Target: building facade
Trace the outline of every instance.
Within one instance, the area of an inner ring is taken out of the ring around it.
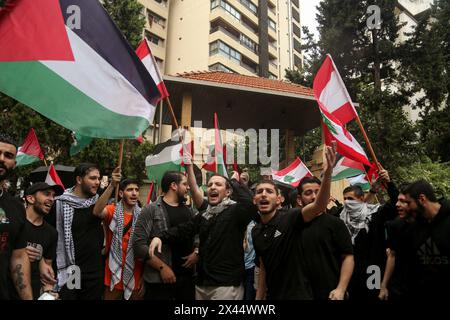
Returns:
[[[300,4],[298,0],[138,0],[144,5],[147,22],[144,33],[150,43],[152,51],[161,69],[164,74],[174,74],[186,72],[214,70],[277,79],[284,79],[285,69],[291,69],[302,64],[302,58],[300,46],[301,33],[300,22]]]

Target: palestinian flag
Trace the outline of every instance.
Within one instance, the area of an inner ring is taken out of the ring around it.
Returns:
[[[74,141],[71,146],[70,149],[70,156],[74,156],[76,154],[80,152],[92,142],[93,138],[80,135],[81,134],[73,133],[73,137]]]
[[[146,158],[145,162],[147,173],[149,180],[153,181],[159,185],[161,185],[161,180],[163,176],[166,171],[185,171],[182,156],[183,156],[183,144],[175,137],[173,137],[166,142],[156,145],[153,153]],[[185,148],[191,148],[193,144],[192,143],[184,147]]]
[[[371,185],[367,179],[367,178],[366,174],[362,174],[355,177],[349,178],[347,179],[350,185],[358,185],[364,190],[362,191],[367,191],[370,189]]]
[[[279,181],[279,182],[290,185],[294,187],[297,187],[302,179],[309,176],[313,176],[312,174],[306,166],[301,160],[298,156],[294,162],[293,162],[287,167],[279,171],[272,170],[272,176],[273,180]]]
[[[18,149],[16,160],[17,162],[16,166],[24,166],[32,163],[38,161],[44,160],[44,154],[39,144],[37,137],[33,128],[31,128],[28,133],[26,138],[22,145]]]
[[[337,181],[342,180],[346,178],[353,177],[363,174],[365,174],[365,170],[364,166],[360,163],[343,156],[337,153],[337,158],[336,163],[333,169],[332,176],[332,181]]]
[[[318,100],[326,110],[334,116],[344,125],[357,117],[357,113],[349,94],[348,93],[344,83],[335,65],[331,55],[327,54],[326,58],[315,77],[313,85],[314,91]]]
[[[214,113],[215,138],[214,149],[207,161],[201,168],[208,171],[217,173],[224,176],[228,178],[228,175],[225,162],[225,155],[224,148],[221,137],[220,129],[218,121],[217,113]]]
[[[45,183],[46,183],[51,186],[56,185],[57,185],[61,186],[64,191],[65,188],[55,169],[55,168],[52,162],[49,168],[45,181]]]
[[[154,106],[160,95],[158,88],[145,67],[102,6],[99,1],[87,0],[43,0],[37,1],[9,0],[6,8],[0,11],[0,91],[10,96],[59,124],[83,136],[112,139],[129,138],[136,138],[152,123],[155,110]]]
[[[169,96],[169,95],[158,66],[146,39],[144,39],[140,44],[136,50],[136,53],[150,74],[153,80],[157,86],[160,94],[160,99],[163,99]]]

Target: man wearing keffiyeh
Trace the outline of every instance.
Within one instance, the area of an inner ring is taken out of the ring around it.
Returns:
[[[58,270],[58,280],[59,294],[62,300],[101,300],[103,295],[103,282],[104,278],[101,253],[104,239],[102,224],[103,217],[101,211],[95,211],[94,207],[97,202],[105,204],[109,197],[108,192],[112,192],[120,180],[120,167],[113,171],[112,182],[100,198],[97,193],[100,183],[100,172],[96,164],[82,163],[75,170],[76,183],[73,187],[66,190],[63,195],[56,198],[56,228],[58,232],[57,251],[56,259]]]
[[[137,181],[133,179],[124,179],[119,185],[119,195],[121,199],[118,203],[105,206],[107,204],[99,201],[94,208],[94,212],[100,212],[104,219],[104,225],[106,232],[106,244],[107,258],[105,268],[105,277],[104,282],[105,286],[104,299],[107,300],[138,300],[142,298],[141,284],[142,264],[134,257],[133,242],[135,225],[142,209],[138,206],[139,192],[139,186]],[[107,189],[106,192],[111,196],[112,190]]]

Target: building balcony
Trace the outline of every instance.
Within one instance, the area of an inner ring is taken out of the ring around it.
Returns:
[[[224,20],[229,25],[233,26],[245,35],[256,43],[258,43],[259,42],[258,33],[253,30],[248,26],[244,23],[238,19],[227,13],[227,11],[221,7],[216,7],[211,11],[210,20],[210,21],[214,21],[218,19]]]

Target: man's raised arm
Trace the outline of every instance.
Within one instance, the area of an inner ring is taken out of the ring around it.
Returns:
[[[321,185],[316,200],[312,203],[305,206],[302,210],[303,219],[306,223],[312,220],[317,216],[326,210],[330,196],[331,178],[332,171],[336,160],[336,142],[332,142],[332,146],[328,147],[328,145],[325,150],[325,158],[323,172],[323,177]]]

